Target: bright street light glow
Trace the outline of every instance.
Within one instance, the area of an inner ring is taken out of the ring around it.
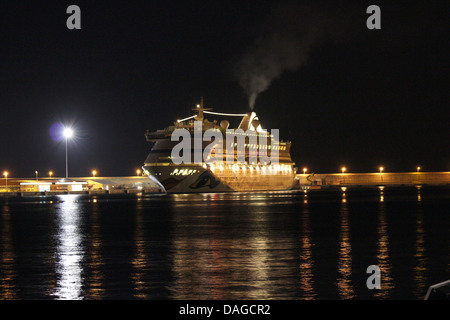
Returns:
[[[73,135],[73,130],[69,128],[65,128],[63,132],[64,136],[67,138],[71,138]]]
[[[341,169],[343,174],[346,170],[346,167],[342,167]]]

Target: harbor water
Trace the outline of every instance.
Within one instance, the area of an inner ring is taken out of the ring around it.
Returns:
[[[414,300],[423,299],[429,286],[450,279],[450,187],[408,187],[338,188],[306,191],[161,195],[143,194],[99,195],[66,195],[0,198],[0,300],[110,300],[114,299],[215,300],[332,300],[353,299]],[[368,288],[368,266],[377,266],[380,271],[380,288]]]

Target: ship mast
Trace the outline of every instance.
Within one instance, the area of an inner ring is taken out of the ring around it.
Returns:
[[[195,120],[199,121],[203,121],[204,118],[203,113],[206,110],[212,110],[212,108],[204,108],[203,96],[202,98],[201,96],[201,100],[200,104],[198,104],[196,108],[193,109],[193,110],[198,112],[198,114],[195,118]]]

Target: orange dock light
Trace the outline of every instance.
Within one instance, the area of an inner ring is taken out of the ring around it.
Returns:
[[[419,165],[417,168],[417,172],[419,172],[421,168]]]
[[[382,173],[384,169],[385,168],[381,166],[380,168],[379,166],[379,170],[381,174]]]
[[[137,169],[136,172],[137,175],[139,176],[141,174],[141,170]]]
[[[10,174],[6,171],[4,171],[3,175],[4,175],[6,180],[5,181],[5,186],[7,186],[7,182],[8,174]]]
[[[307,168],[303,168],[303,174],[306,174]]]
[[[345,173],[346,169],[346,167],[342,167],[341,170],[343,174]]]
[[[95,176],[97,173],[97,172],[98,171],[94,170],[93,169],[92,174],[94,178]]]

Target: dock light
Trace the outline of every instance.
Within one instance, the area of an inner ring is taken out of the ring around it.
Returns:
[[[92,174],[94,178],[95,176],[97,173],[97,172],[98,171],[94,170],[93,169]]]
[[[380,167],[379,169],[380,173],[382,173],[384,169],[384,167]]]
[[[6,180],[5,181],[5,186],[7,186],[7,182],[8,174],[10,174],[6,171],[4,171],[3,175],[4,175]]]
[[[66,144],[66,178],[68,178],[68,139],[70,139],[73,135],[74,132],[73,131],[71,128],[64,128],[64,129],[63,133],[65,138]]]
[[[342,167],[341,169],[342,173],[345,173],[346,169],[346,167]]]
[[[139,176],[141,174],[141,170],[137,169],[136,172],[137,175]]]
[[[307,168],[303,168],[303,174],[306,174]]]
[[[38,171],[35,171],[36,178],[36,182],[38,179]]]
[[[51,171],[49,171],[49,177],[51,178],[53,174],[53,172]]]
[[[417,168],[417,172],[419,172],[421,168],[420,166],[418,167]]]

